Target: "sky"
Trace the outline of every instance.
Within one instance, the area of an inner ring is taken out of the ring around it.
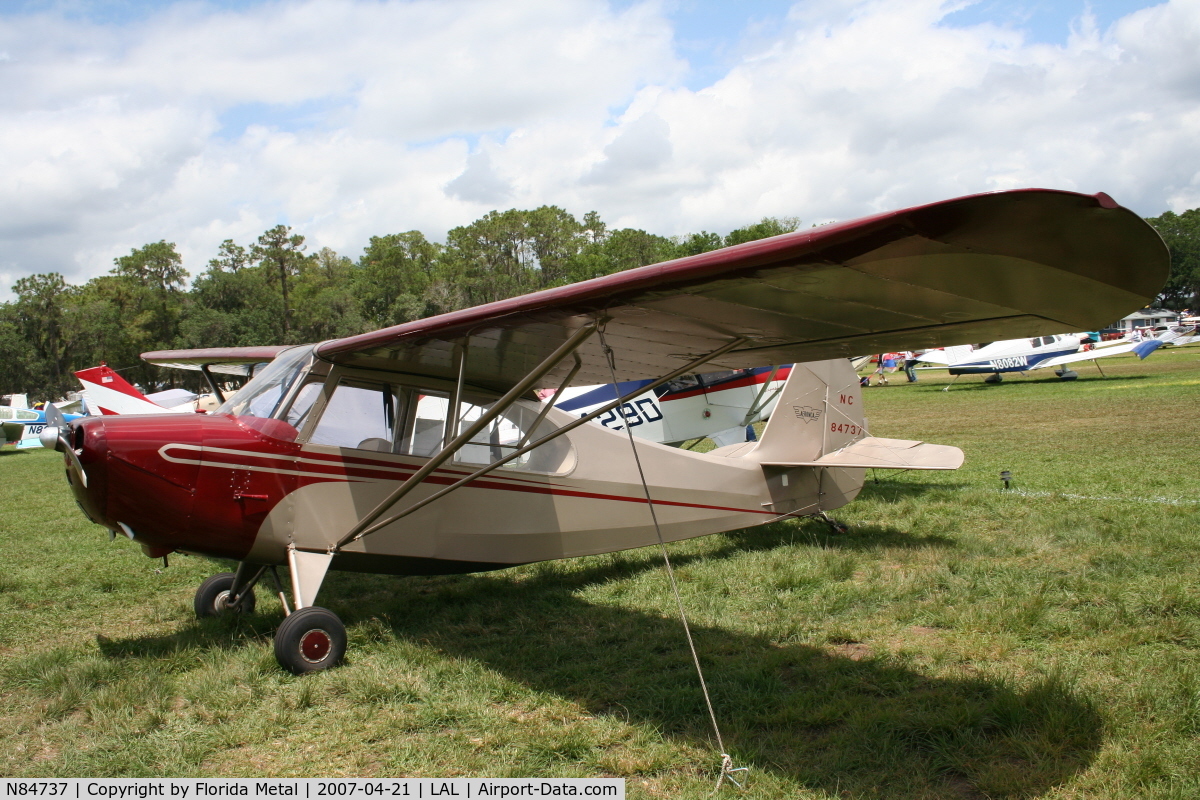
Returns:
[[[32,273],[58,272],[77,285],[113,269],[113,259],[149,242],[175,242],[190,273],[199,274],[225,238],[246,245],[280,222],[305,236],[311,252],[324,246],[357,260],[370,237],[417,229],[434,239],[495,209],[559,205],[578,216],[595,209],[608,224],[675,236],[702,230],[724,233],[768,216],[799,218],[806,226],[985,191],[1035,186],[1109,195],[1143,216],[1200,207],[1200,0],[738,0],[183,0],[0,0],[0,301],[11,298],[12,282]]]

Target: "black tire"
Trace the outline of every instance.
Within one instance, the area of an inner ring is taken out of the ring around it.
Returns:
[[[226,601],[234,584],[235,577],[234,573],[219,573],[205,580],[197,590],[194,599],[194,608],[197,618],[215,617],[232,612],[248,614],[253,613],[256,602],[253,589],[246,591],[240,604],[236,607],[229,606]]]
[[[274,640],[274,649],[277,660],[281,666],[296,675],[327,669],[340,664],[346,651],[347,637],[344,625],[334,613],[326,609],[314,606],[297,610],[285,618],[277,630]]]

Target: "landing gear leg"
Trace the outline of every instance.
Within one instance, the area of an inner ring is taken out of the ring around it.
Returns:
[[[202,583],[195,593],[193,606],[197,618],[216,617],[232,612],[248,614],[253,613],[256,603],[253,587],[265,570],[265,567],[254,567],[243,562],[239,565],[237,573],[220,573],[212,576]]]
[[[300,675],[330,668],[340,663],[345,655],[347,640],[346,627],[332,611],[312,605],[319,590],[333,556],[328,552],[301,551],[292,546],[287,552],[292,581],[294,608],[289,612],[282,590],[280,597],[287,615],[276,631],[274,642],[274,649],[277,660],[281,666],[296,675]]]

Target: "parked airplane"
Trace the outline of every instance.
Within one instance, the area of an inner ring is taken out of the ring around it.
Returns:
[[[29,408],[26,394],[17,394],[10,396],[8,405],[0,405],[0,427],[3,433],[2,445],[14,445],[18,448],[27,448],[41,446],[40,435],[46,425],[46,413],[42,410]],[[70,421],[84,415],[71,413],[64,416]],[[72,408],[72,403],[65,402],[59,405]]]
[[[1063,334],[998,341],[977,347],[970,345],[953,346],[929,351],[917,357],[922,362],[945,365],[955,380],[942,389],[946,391],[963,375],[987,375],[986,383],[998,383],[1002,381],[1002,372],[1024,372],[1088,360],[1096,361],[1099,369],[1098,359],[1133,352],[1143,360],[1169,338],[1115,344],[1111,346],[1085,350],[1081,349],[1091,341],[1087,333]],[[1062,380],[1075,380],[1079,375],[1071,369],[1060,369],[1056,373]]]
[[[265,575],[273,578],[286,614],[275,635],[275,655],[284,667],[299,674],[336,665],[345,652],[346,630],[337,615],[314,604],[329,569],[415,575],[473,572],[686,539],[792,517],[823,516],[857,496],[867,468],[950,469],[962,462],[957,448],[871,437],[866,428],[856,376],[845,359],[851,355],[1098,327],[1148,303],[1168,277],[1169,253],[1152,227],[1105,195],[1028,190],[965,197],[775,237],[316,345],[158,352],[143,355],[150,363],[244,373],[267,354],[274,360],[211,415],[101,416],[44,430],[43,442],[63,453],[70,488],[87,518],[137,541],[152,558],[179,551],[239,561],[237,572],[217,574],[200,585],[193,603],[198,616],[253,610],[253,587]],[[652,443],[586,423],[661,385],[709,369],[739,370],[770,364],[794,364],[761,441],[735,444],[702,454]],[[647,381],[580,418],[552,407],[570,385]],[[290,567],[291,604],[275,570]],[[537,403],[537,389],[554,389],[551,403]]]
[[[675,443],[710,436],[720,445],[747,441],[746,426],[765,419],[773,408],[790,368],[763,368],[684,376],[668,385],[634,398],[618,411],[614,408],[596,420],[601,426],[620,431],[626,422],[638,437],[660,442]],[[106,364],[76,372],[91,407],[106,415],[180,413],[215,410],[218,405],[210,394],[201,398],[184,390],[171,390],[147,397]],[[582,416],[618,396],[611,385],[570,387],[563,394],[556,407]],[[650,381],[621,383],[620,394],[647,385]],[[421,399],[426,404],[445,403],[432,397]],[[746,422],[729,430],[727,422]],[[172,404],[167,397],[181,401]]]
[[[215,410],[218,404],[211,396],[200,396],[182,389],[176,389],[145,395],[113,369],[102,363],[100,366],[78,371],[74,374],[83,386],[83,393],[90,407],[97,413],[105,415],[136,414],[189,413],[201,411]]]
[[[675,444],[709,436],[718,446],[746,442],[748,425],[770,418],[792,366],[786,365],[685,375],[635,397],[620,407],[611,409],[596,420],[600,425],[618,432],[627,425],[635,436],[660,443]],[[649,385],[650,380],[592,386],[567,388],[555,407],[582,417],[618,397]]]

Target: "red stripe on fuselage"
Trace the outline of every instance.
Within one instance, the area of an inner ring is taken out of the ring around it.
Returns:
[[[698,396],[699,395],[720,392],[725,390],[766,383],[771,374],[769,370],[758,374],[732,379],[724,383],[667,393],[659,398],[660,402],[669,402],[675,400]],[[772,378],[772,382],[784,380],[790,373],[791,367],[781,367]]]
[[[646,503],[645,497],[615,495],[569,489],[560,484],[553,486],[513,477],[503,476],[506,480],[520,481],[523,485],[479,478],[468,483],[464,487],[504,491],[510,491],[625,502]],[[359,478],[379,478],[374,475],[333,463],[326,465],[331,471],[322,473],[317,470],[324,465],[299,464],[297,458],[287,458],[287,468],[296,472],[314,472],[318,474],[301,474],[296,476],[298,485],[302,486],[329,481]],[[653,500],[656,505],[772,515],[771,511],[662,500]],[[221,468],[238,469],[239,463],[216,460],[212,456],[224,456],[235,458],[234,454],[208,451],[202,454],[201,468]],[[432,485],[447,486],[456,482],[469,473],[446,470],[451,476],[431,475],[421,481]],[[407,469],[410,473],[397,475],[393,472],[386,477],[399,482],[408,478],[419,468],[408,465],[387,465],[388,470]],[[267,458],[262,454],[245,452],[246,456]]]

